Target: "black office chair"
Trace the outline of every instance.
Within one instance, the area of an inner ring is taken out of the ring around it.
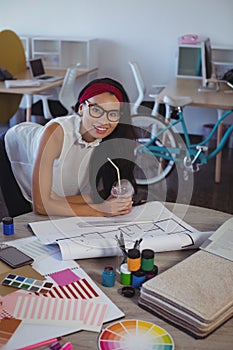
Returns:
[[[8,128],[5,130],[1,128],[0,141],[0,186],[3,197],[9,216],[14,217],[22,214],[27,213],[32,211],[32,207],[30,203],[24,198],[18,185],[16,181],[13,173],[11,167],[10,162],[6,153],[4,139],[6,132]]]

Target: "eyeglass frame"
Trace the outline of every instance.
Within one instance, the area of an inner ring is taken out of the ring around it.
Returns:
[[[114,110],[106,110],[102,107],[96,103],[93,104],[91,103],[87,100],[85,100],[84,103],[86,103],[88,107],[89,111],[89,115],[94,118],[96,119],[101,118],[106,112],[107,118],[110,122],[116,123],[119,122],[121,115],[121,111],[116,109]],[[102,109],[102,113],[101,115],[97,117],[92,115],[91,112],[90,107],[95,107],[93,106],[98,106],[98,109],[99,107],[101,111]],[[111,113],[112,112],[117,112],[119,114],[119,118],[117,120],[113,120],[109,119],[109,113]]]

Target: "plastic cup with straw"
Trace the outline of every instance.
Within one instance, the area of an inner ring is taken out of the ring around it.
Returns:
[[[131,183],[126,179],[121,179],[120,177],[120,173],[119,169],[113,161],[109,158],[107,158],[110,163],[114,166],[117,172],[117,176],[118,180],[114,183],[111,191],[111,195],[114,197],[121,198],[127,198],[132,197],[134,193],[134,189]]]

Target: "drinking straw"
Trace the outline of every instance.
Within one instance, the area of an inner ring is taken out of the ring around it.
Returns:
[[[108,161],[114,166],[117,172],[118,184],[120,192],[121,194],[121,186],[120,177],[120,173],[119,169],[116,165],[111,159],[107,157]]]

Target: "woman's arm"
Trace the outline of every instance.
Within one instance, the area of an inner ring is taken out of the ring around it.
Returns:
[[[52,192],[52,181],[54,161],[60,156],[62,149],[64,136],[62,127],[59,124],[55,123],[46,128],[41,140],[33,171],[32,180],[32,187],[33,207],[35,212],[39,214],[46,215],[78,216],[109,216],[122,215],[127,213],[131,210],[132,202],[130,198],[126,199],[120,199],[112,198],[100,204],[93,204],[89,195],[83,196],[80,195],[64,197],[58,195]]]

